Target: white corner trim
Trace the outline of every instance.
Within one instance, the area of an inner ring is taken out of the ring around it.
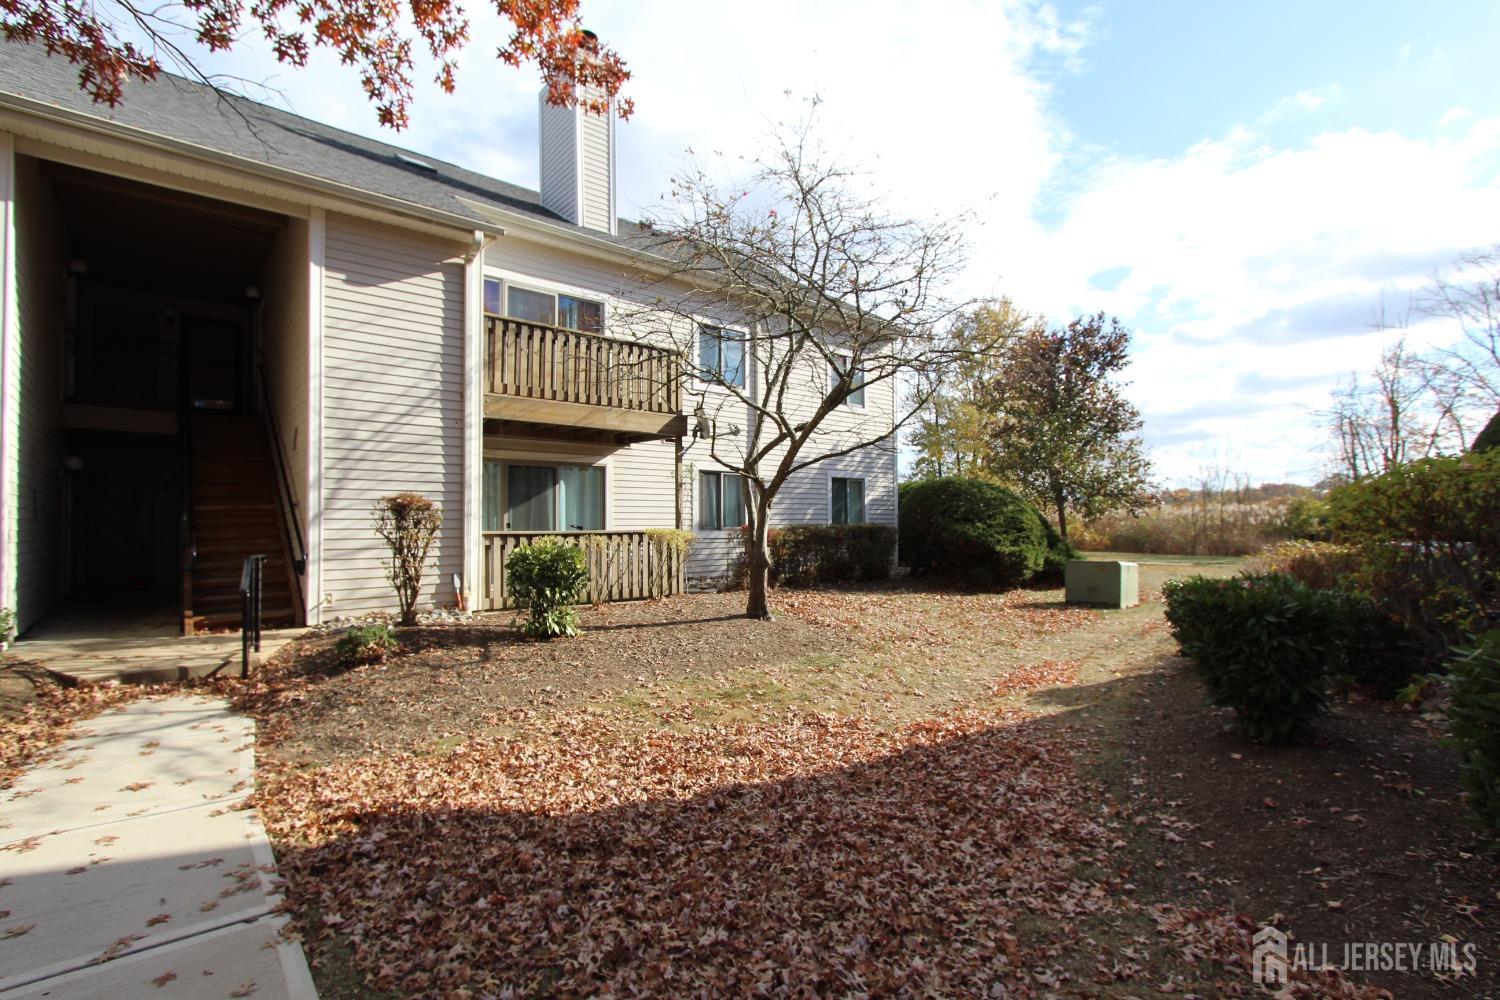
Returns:
[[[481,594],[478,579],[483,556],[482,509],[484,435],[484,314],[485,250],[490,241],[484,232],[475,229],[471,247],[464,259],[464,390],[463,449],[462,582],[464,606],[473,611]]]
[[[323,610],[322,561],[321,556],[323,501],[323,407],[324,277],[326,234],[326,214],[322,208],[312,208],[308,222],[308,386],[306,519],[307,555],[304,597],[307,625],[320,623]]]
[[[581,105],[576,105],[572,108],[574,123],[574,140],[573,147],[575,176],[574,209],[572,221],[575,225],[584,226],[585,205],[584,196],[584,139],[582,127],[583,122]]]
[[[16,236],[15,213],[16,197],[14,137],[9,133],[0,131],[0,605],[15,610],[17,594],[16,564],[12,526],[16,454],[15,432],[19,416],[18,395],[14,362],[17,354],[19,330],[16,297]]]
[[[617,138],[616,125],[618,116],[613,101],[609,103],[608,162],[609,180],[608,203],[608,230],[612,236],[618,236],[618,219],[619,211],[617,201]]]

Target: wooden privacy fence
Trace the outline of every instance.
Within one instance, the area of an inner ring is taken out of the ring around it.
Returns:
[[[492,394],[586,404],[674,415],[680,411],[679,359],[674,352],[650,345],[487,315],[486,332],[485,392]]]
[[[651,538],[645,531],[591,531],[562,533],[484,532],[483,537],[483,563],[485,576],[484,611],[514,607],[506,588],[505,567],[510,554],[520,547],[545,539],[553,539],[582,548],[586,555],[590,581],[586,600],[591,603],[661,597],[684,592],[685,586],[685,557],[675,546]]]

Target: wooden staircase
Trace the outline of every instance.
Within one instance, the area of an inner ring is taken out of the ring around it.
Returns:
[[[185,629],[192,631],[239,628],[241,617],[240,581],[245,558],[256,553],[267,555],[263,584],[262,621],[266,627],[296,625],[293,581],[277,500],[273,459],[261,418],[197,411],[190,415],[192,504],[191,515],[197,553],[191,570],[191,599],[184,615]]]

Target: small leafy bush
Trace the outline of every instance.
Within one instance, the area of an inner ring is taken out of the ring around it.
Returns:
[[[1459,650],[1451,666],[1451,702],[1449,718],[1453,741],[1458,748],[1462,759],[1461,779],[1471,807],[1479,821],[1491,831],[1500,834],[1500,629],[1487,631],[1470,646]]]
[[[559,636],[575,636],[578,631],[576,605],[584,598],[589,582],[586,554],[579,547],[554,539],[545,539],[516,549],[507,559],[506,568],[507,587],[519,611],[526,611],[524,622],[518,614],[517,623],[522,633],[535,638],[549,639]]]
[[[1375,599],[1422,638],[1424,660],[1434,667],[1446,657],[1449,648],[1500,623],[1500,449],[1482,453],[1422,460],[1398,466],[1379,476],[1338,487],[1328,495],[1329,522],[1335,541],[1359,549],[1360,565],[1352,584]]]
[[[0,644],[8,643],[15,637],[15,624],[16,620],[14,611],[7,607],[0,607]]]
[[[779,586],[810,587],[843,582],[880,580],[890,577],[895,552],[896,532],[890,526],[868,524],[840,525],[791,526],[770,529],[769,536],[772,564],[772,583]]]
[[[1335,594],[1313,590],[1289,576],[1270,574],[1218,579],[1195,577],[1167,582],[1162,591],[1167,603],[1166,617],[1185,655],[1194,661],[1204,681],[1212,704],[1233,709],[1249,738],[1261,743],[1284,743],[1303,737],[1327,708],[1329,668],[1341,666],[1342,654]]]
[[[395,632],[387,623],[378,623],[351,627],[340,636],[335,645],[335,653],[340,663],[349,666],[364,665],[384,662],[388,656],[396,651],[399,645]]]
[[[906,483],[901,487],[900,548],[902,559],[915,573],[946,577],[972,586],[999,589],[1018,586],[1044,573],[1059,573],[1073,550],[1060,540],[1042,515],[1012,491],[984,481],[953,477]]]
[[[1250,560],[1248,566],[1252,572],[1287,574],[1316,590],[1331,590],[1350,586],[1354,575],[1361,566],[1359,550],[1355,547],[1328,542],[1294,540],[1272,546]]]

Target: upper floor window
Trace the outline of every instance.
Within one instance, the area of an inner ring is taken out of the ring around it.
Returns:
[[[699,326],[699,357],[700,367],[707,380],[738,387],[746,387],[745,338],[743,334],[717,327]]]
[[[832,524],[862,524],[866,522],[865,498],[865,481],[861,478],[832,477],[830,481],[831,501],[830,519]]]
[[[865,374],[862,368],[856,366],[852,372],[852,388],[848,395],[843,401],[844,405],[863,407],[866,401]],[[842,365],[838,362],[830,363],[830,392],[837,389],[844,373],[852,362],[847,356],[842,356]]]
[[[512,319],[593,333],[603,333],[604,308],[602,302],[577,297],[569,294],[544,291],[524,287],[494,279],[486,279],[484,290],[484,308],[487,313],[505,316]]]
[[[704,472],[700,474],[699,525],[701,529],[715,529],[741,527],[747,522],[743,491],[743,477],[737,474],[717,472]]]

